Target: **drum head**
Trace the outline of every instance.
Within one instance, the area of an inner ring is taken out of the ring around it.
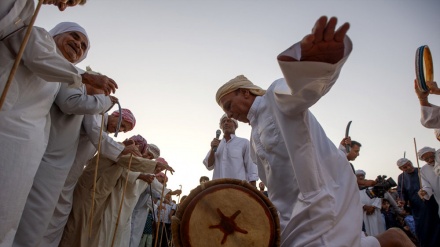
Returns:
[[[419,91],[425,92],[429,91],[429,89],[426,84],[426,81],[433,81],[434,79],[433,65],[432,56],[429,47],[426,45],[417,48],[415,58],[415,65],[416,79]]]
[[[279,246],[279,221],[276,209],[270,201],[264,195],[251,185],[245,181],[233,179],[219,179],[207,182],[193,190],[178,209],[172,220],[173,239],[175,246],[195,247],[218,246],[230,247],[233,246],[260,246],[264,247],[273,246]]]

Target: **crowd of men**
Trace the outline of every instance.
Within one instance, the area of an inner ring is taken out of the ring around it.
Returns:
[[[133,131],[137,122],[134,113],[127,108],[107,113],[119,100],[111,95],[119,87],[111,78],[90,70],[84,71],[74,65],[86,58],[91,45],[86,30],[74,22],[61,22],[48,32],[42,28],[32,27],[29,37],[29,43],[18,66],[10,88],[5,88],[6,82],[18,54],[34,9],[34,0],[2,0],[0,4],[0,89],[6,96],[0,110],[0,222],[0,247],[37,246],[171,246],[171,217],[176,211],[181,200],[172,203],[171,195],[181,195],[181,190],[171,190],[166,186],[168,179],[165,173],[174,171],[160,155],[160,149],[137,133],[123,142],[116,142],[109,134]],[[226,114],[219,119],[224,138],[214,138],[203,162],[208,170],[214,170],[212,179],[233,178],[247,181],[254,186],[260,178],[260,192],[265,192],[278,211],[281,230],[281,246],[440,246],[439,200],[440,180],[439,155],[434,148],[426,147],[419,150],[418,158],[428,163],[418,170],[405,158],[397,160],[397,166],[403,173],[399,176],[397,192],[385,193],[387,197],[369,197],[365,189],[380,185],[376,180],[365,180],[365,172],[354,169],[350,163],[359,153],[361,144],[346,137],[340,144],[351,148],[337,148],[327,137],[322,127],[308,109],[330,90],[336,81],[352,49],[352,43],[346,34],[350,26],[346,22],[336,29],[337,19],[323,16],[317,20],[311,33],[282,53],[277,58],[284,77],[276,81],[265,91],[242,75],[233,78],[218,89],[215,100]],[[440,94],[436,82],[427,82],[430,89],[427,93],[416,89],[422,108],[422,124],[429,128],[440,128],[440,110],[428,101],[429,94]],[[252,128],[250,140],[234,135],[239,121],[250,124]],[[85,3],[85,1],[45,0],[44,4],[54,4],[62,11],[67,7]],[[201,178],[201,184],[208,179]]]

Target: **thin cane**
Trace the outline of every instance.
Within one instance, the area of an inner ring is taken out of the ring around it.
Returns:
[[[155,225],[157,225],[156,234],[155,243],[154,247],[158,246],[157,245],[157,241],[159,229],[158,230],[160,222],[159,220],[160,218],[160,214],[161,210],[159,210],[158,213],[159,217],[158,215],[158,223]],[[163,198],[165,186],[165,182],[164,182],[162,190],[160,204],[159,208],[163,207],[162,206],[162,203],[164,198]],[[165,170],[165,176],[166,178],[166,174],[168,170]]]
[[[12,68],[9,75],[8,79],[6,83],[0,99],[0,111],[2,107],[6,98],[7,93],[14,77],[19,64],[27,44],[30,36],[31,31],[36,19],[43,1],[44,0],[39,0],[36,9],[30,22],[28,26],[24,37],[20,47],[16,58]]]
[[[121,213],[124,200],[124,198],[128,183],[128,172],[130,172],[131,165],[132,161],[133,154],[130,154],[129,164],[128,165],[127,176],[126,178],[124,187],[122,195],[121,202],[119,208],[119,210],[116,222],[114,234],[113,235],[111,247],[115,246],[114,245],[116,235],[119,223],[119,221]]]
[[[418,175],[420,187],[420,189],[422,188],[421,177],[419,162],[418,160],[417,153],[416,139],[414,137],[414,144],[416,156],[418,171]]]
[[[92,231],[92,227],[94,210],[95,199],[96,189],[96,184],[98,169],[99,162],[100,158],[101,144],[102,135],[104,124],[104,114],[102,114],[100,132],[98,142],[98,147],[96,161],[95,171],[94,175],[94,179],[92,195],[92,205],[90,210],[89,229],[89,238],[91,238]]]
[[[114,137],[118,137],[117,136],[119,132],[122,121],[122,111],[121,106],[118,100],[116,103],[118,106],[119,115],[118,117],[118,121]]]

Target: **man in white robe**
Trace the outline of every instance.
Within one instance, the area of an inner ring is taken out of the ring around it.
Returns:
[[[400,237],[385,236],[361,238],[362,213],[356,179],[346,158],[327,137],[321,126],[308,109],[330,90],[339,75],[341,69],[352,49],[352,44],[349,38],[345,35],[349,27],[348,23],[343,24],[339,29],[335,30],[337,19],[323,16],[316,23],[311,34],[277,57],[284,77],[272,83],[267,92],[249,81],[243,76],[238,76],[219,88],[216,95],[217,102],[228,116],[251,125],[251,157],[258,166],[260,179],[269,187],[269,198],[279,210],[282,246],[380,246],[396,246],[397,242],[408,240],[402,231],[394,230],[389,233]]]
[[[50,220],[68,173],[74,160],[76,151],[83,114],[94,114],[103,113],[112,106],[112,99],[104,94],[88,95],[83,84],[78,88],[68,88],[66,84],[62,84],[60,89],[50,110],[51,124],[48,144],[34,179],[33,185],[27,199],[26,203],[15,238],[13,246],[17,247],[24,246],[32,246],[39,245],[48,224]],[[74,50],[78,53],[83,53],[82,57],[77,54],[78,59],[86,57],[87,51],[90,45],[86,31],[82,27],[75,23],[67,22],[59,23],[54,29],[48,32],[53,36],[56,43],[61,52],[65,52],[66,47],[65,43],[68,43],[75,39],[80,39],[80,33],[84,36],[81,41],[85,43],[80,49]]]
[[[377,197],[371,198],[367,195],[365,187],[360,187],[359,191],[360,195],[361,204],[363,211],[363,221],[365,225],[365,230],[367,234],[371,236],[375,236],[385,231],[385,223],[382,218],[381,210],[382,204],[382,199]],[[361,170],[356,170],[356,175],[359,180],[364,180],[366,175],[365,171]]]
[[[434,171],[435,158],[436,153],[434,148],[424,147],[418,151],[418,158],[426,163],[421,169],[422,187],[418,193],[420,197],[425,200],[429,200],[431,196],[434,196],[436,201],[439,206],[440,204],[440,177]],[[438,213],[440,218],[440,206]]]
[[[28,194],[31,188],[33,179],[47,145],[50,123],[49,110],[59,89],[59,83],[66,83],[73,87],[78,87],[81,83],[90,84],[103,89],[108,94],[117,88],[116,82],[105,76],[96,76],[90,75],[77,68],[62,55],[58,54],[56,45],[50,34],[42,28],[34,27],[31,32],[28,43],[6,96],[5,101],[0,110],[0,121],[2,125],[0,132],[0,170],[5,171],[0,174],[0,185],[3,189],[0,193],[0,201],[5,202],[0,204],[0,245],[11,246],[13,241],[26,200]],[[34,8],[34,0],[22,1],[1,0],[0,5],[0,94],[4,89],[8,78],[26,31],[24,26],[28,24]]]
[[[235,131],[238,126],[237,120],[227,117],[225,113],[220,120],[220,127],[223,131],[223,139],[221,140],[214,138],[211,142],[211,148],[203,161],[203,163],[208,170],[214,170],[212,179],[227,178],[233,178],[247,181],[256,187],[256,183],[259,179],[258,174],[257,167],[254,162],[250,159],[249,150],[250,149],[249,140],[236,136]]]
[[[51,247],[57,247],[60,241],[72,207],[74,189],[79,177],[81,176],[84,167],[97,151],[101,125],[102,115],[98,114],[96,115],[85,115],[82,124],[78,147],[73,165],[70,170],[59,198],[51,220],[43,239],[42,246]],[[121,155],[125,155],[131,153],[136,154],[135,150],[140,153],[134,145],[124,146],[124,144],[116,142],[108,133],[115,133],[118,119],[119,112],[115,111],[110,115],[105,114],[100,153],[101,156],[109,159],[115,162],[119,159]],[[122,120],[120,128],[121,133],[130,131],[135,127],[136,119],[130,110],[123,108],[121,112],[122,114]]]

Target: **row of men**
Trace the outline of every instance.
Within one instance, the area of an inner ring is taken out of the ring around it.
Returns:
[[[2,92],[6,95],[4,103],[1,107],[0,118],[2,125],[0,132],[1,153],[0,158],[0,184],[2,188],[0,195],[0,246],[58,246],[65,231],[63,239],[74,238],[79,244],[66,240],[66,246],[97,246],[95,241],[109,241],[98,237],[101,226],[110,227],[104,216],[112,215],[115,208],[111,203],[121,199],[120,180],[125,177],[132,186],[147,186],[150,182],[155,190],[175,194],[181,191],[170,191],[158,182],[154,175],[165,169],[173,171],[166,161],[153,154],[159,150],[154,144],[148,145],[145,139],[137,134],[122,144],[115,141],[105,133],[126,132],[134,129],[136,121],[133,114],[127,109],[104,115],[118,100],[109,94],[116,91],[117,85],[111,78],[96,73],[83,71],[74,65],[85,59],[90,48],[90,42],[86,31],[76,23],[66,22],[58,24],[48,32],[41,28],[33,27],[30,33],[29,41],[9,90],[5,86],[34,8],[34,0],[8,0],[0,2],[0,48],[1,64],[0,83]],[[61,1],[42,1],[46,4],[54,4],[61,10],[85,1]],[[98,146],[102,146],[101,151],[102,155],[96,165],[91,165],[97,158],[90,160],[96,152]],[[130,172],[123,171],[121,164],[132,166]],[[91,240],[86,233],[93,230],[97,232]],[[74,224],[72,236],[69,232],[70,227],[63,228]],[[81,200],[92,195],[96,200]],[[90,228],[88,223],[90,213],[92,217]],[[82,170],[89,160],[88,169]],[[96,181],[95,193],[89,193],[95,186]],[[96,178],[94,174],[99,163]],[[112,233],[104,231],[107,237]],[[107,242],[101,246],[110,246]],[[134,192],[134,187],[127,190]],[[79,217],[75,212],[81,212]]]

